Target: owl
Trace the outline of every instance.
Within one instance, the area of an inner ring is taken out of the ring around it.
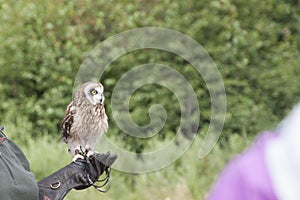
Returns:
[[[73,100],[67,107],[65,114],[61,123],[61,127],[62,139],[68,146],[68,150],[70,154],[75,154],[73,161],[79,158],[83,158],[85,156],[90,156],[94,154],[93,149],[99,138],[107,131],[108,127],[108,120],[107,116],[105,112],[104,104],[105,98],[103,92],[104,92],[104,88],[101,83],[97,82],[87,82],[80,87],[76,92]]]

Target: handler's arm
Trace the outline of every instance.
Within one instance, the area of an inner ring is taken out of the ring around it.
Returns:
[[[111,165],[116,161],[118,155],[108,153],[104,154],[96,154],[92,156],[87,159],[78,159],[74,162],[71,163],[58,171],[38,182],[39,192],[39,200],[59,200],[63,199],[70,190],[74,188],[78,190],[87,188],[94,184],[94,182],[98,180],[99,176],[103,173],[108,170]]]

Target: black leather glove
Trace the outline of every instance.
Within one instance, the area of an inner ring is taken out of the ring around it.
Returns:
[[[73,188],[79,190],[84,189],[93,185],[97,189],[101,187],[94,184],[105,171],[107,175],[104,181],[107,182],[109,178],[109,167],[115,162],[117,158],[117,154],[111,154],[109,152],[105,154],[100,153],[96,153],[88,158],[84,159],[78,159],[65,167],[38,182],[39,190],[39,200],[60,200],[64,198],[69,191]]]

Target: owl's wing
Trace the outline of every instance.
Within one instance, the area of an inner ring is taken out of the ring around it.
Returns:
[[[75,107],[73,105],[73,100],[67,107],[65,114],[60,126],[62,135],[62,140],[67,143],[68,143],[68,138],[70,137],[70,133],[72,125],[74,121]]]

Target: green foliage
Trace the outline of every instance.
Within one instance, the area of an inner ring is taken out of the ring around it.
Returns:
[[[72,190],[66,197],[66,199],[73,200],[79,200],[83,198],[88,199],[126,199],[130,200],[147,199],[177,199],[194,200],[203,199],[207,195],[213,181],[226,162],[236,154],[250,144],[252,140],[240,135],[236,134],[231,136],[225,150],[218,143],[212,152],[204,160],[197,157],[201,145],[201,141],[198,137],[192,145],[181,158],[177,160],[174,164],[155,172],[136,175],[128,174],[114,170],[111,173],[111,188],[109,192],[104,194],[96,191],[93,187],[80,191]],[[38,181],[56,171],[70,162],[72,157],[66,153],[66,149],[64,145],[58,142],[58,138],[48,137],[41,137],[37,139],[28,138],[28,145],[23,145],[17,141],[30,161],[32,170],[36,176]],[[155,143],[152,147],[157,149],[158,146]]]
[[[124,0],[120,1],[90,0],[63,1],[59,0],[50,1],[32,0],[13,1],[1,0],[0,5],[0,124],[5,126],[9,136],[22,145],[30,158],[33,169],[39,178],[46,175],[66,163],[58,163],[54,156],[45,159],[53,164],[51,169],[47,166],[40,167],[41,156],[40,151],[50,155],[62,156],[64,147],[58,146],[51,140],[59,141],[59,125],[67,104],[71,101],[75,76],[83,60],[93,48],[102,41],[123,31],[140,27],[154,26],[168,28],[181,32],[191,37],[204,47],[217,65],[224,81],[227,97],[227,116],[220,143],[213,151],[224,158],[207,157],[207,162],[197,163],[195,168],[192,158],[196,153],[187,154],[173,166],[156,174],[137,176],[134,180],[139,183],[136,191],[142,190],[132,195],[127,199],[153,199],[151,195],[156,194],[155,199],[167,199],[166,193],[173,199],[173,187],[188,191],[187,196],[192,195],[191,199],[204,196],[215,174],[229,158],[233,154],[241,150],[243,146],[233,147],[237,143],[241,143],[244,138],[253,138],[260,131],[274,127],[293,105],[300,101],[300,90],[298,82],[300,72],[299,39],[299,9],[297,0],[192,0],[134,1]],[[137,90],[131,97],[129,110],[134,121],[140,125],[147,125],[150,121],[147,110],[154,104],[164,105],[168,117],[165,125],[159,134],[152,138],[142,140],[125,135],[113,120],[111,104],[107,103],[106,107],[110,122],[109,137],[128,150],[138,152],[157,148],[156,143],[165,144],[176,134],[181,113],[177,98],[172,92],[165,88],[155,85],[145,85]],[[107,102],[110,101],[113,89],[120,77],[134,66],[149,63],[158,63],[171,66],[186,78],[195,90],[201,112],[200,133],[207,129],[210,119],[211,102],[206,84],[191,65],[179,56],[159,50],[146,50],[127,53],[114,62],[104,74],[101,81],[104,85]],[[123,179],[120,188],[107,199],[120,199],[133,188],[127,187]],[[56,151],[49,153],[47,146],[56,147]],[[170,177],[178,173],[169,187]],[[156,193],[155,184],[163,188]],[[168,182],[161,182],[163,177],[169,177]],[[38,146],[39,152],[31,148]],[[71,199],[77,199],[75,192]],[[200,181],[194,178],[201,176]],[[189,179],[181,180],[182,176]],[[196,117],[191,115],[191,121]]]
[[[0,63],[1,67],[0,99],[1,123],[16,122],[21,119],[32,127],[30,135],[57,134],[61,117],[67,104],[72,99],[72,87],[76,73],[83,59],[96,44],[113,35],[132,28],[150,26],[159,26],[173,29],[189,35],[203,46],[215,61],[225,82],[228,105],[228,115],[223,135],[238,133],[254,134],[262,129],[272,127],[299,99],[300,88],[296,85],[299,72],[299,52],[297,48],[298,20],[299,14],[296,1],[285,1],[269,0],[262,2],[257,0],[213,1],[140,1],[136,3],[129,1],[112,2],[87,0],[83,1],[24,1],[19,2],[1,1]],[[171,65],[188,79],[196,91],[202,114],[201,123],[204,127],[209,121],[210,99],[204,82],[181,57],[155,50],[129,53],[112,64],[111,68],[103,77],[107,99],[109,99],[113,88],[120,76],[134,66],[151,62]],[[132,98],[131,109],[133,118],[138,119],[137,123],[146,124],[149,120],[148,116],[141,113],[147,113],[149,106],[156,103],[160,103],[165,106],[176,104],[176,98],[169,103],[169,94],[154,86],[140,89]],[[180,109],[168,109],[168,120],[164,132],[174,132],[177,128],[177,119],[180,115]],[[156,93],[148,92],[156,89]],[[119,132],[117,128],[112,132]]]

